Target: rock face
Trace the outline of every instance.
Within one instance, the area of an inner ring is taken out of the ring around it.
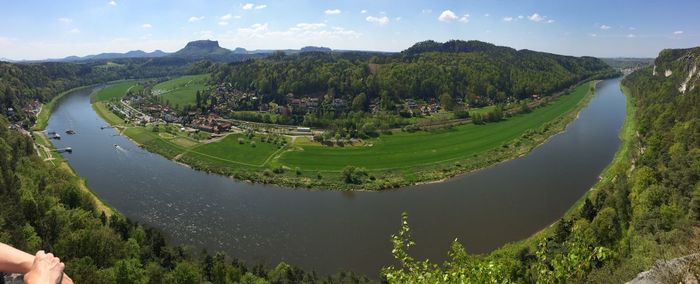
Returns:
[[[655,71],[658,69],[664,70],[663,75],[666,80],[671,80],[677,87],[678,92],[682,95],[692,92],[700,83],[700,47],[685,49],[667,49],[660,52],[659,56],[656,60],[654,66],[653,75],[655,76],[660,75]]]
[[[652,269],[640,273],[633,279],[626,283],[631,284],[642,284],[665,283],[675,283],[698,284],[698,279],[700,279],[700,254],[692,254],[690,255],[666,261],[658,261]]]

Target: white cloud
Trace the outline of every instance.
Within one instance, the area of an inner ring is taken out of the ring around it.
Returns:
[[[151,29],[153,26],[151,24],[147,23],[143,24],[140,26],[145,29]]]
[[[450,22],[455,20],[458,19],[458,18],[455,13],[450,10],[446,10],[442,12],[438,18],[439,21],[446,22]]]
[[[112,6],[116,6],[118,4],[116,2],[112,0],[113,1],[108,2],[108,4]]]
[[[72,23],[73,21],[72,19],[64,17],[61,17],[57,19],[59,22],[67,24]]]
[[[515,19],[512,17],[507,16],[509,17],[505,17],[504,16],[503,21],[507,22],[511,22]]]
[[[488,13],[484,14],[484,17],[490,17],[490,15],[491,14]]]
[[[537,13],[535,13],[530,16],[526,17],[528,18],[528,20],[539,23],[545,23],[550,24],[555,22],[556,21],[552,19],[548,19],[548,17],[546,16],[541,15]],[[522,19],[522,15],[517,18]]]
[[[308,30],[316,30],[324,28],[327,26],[325,23],[299,23],[294,27],[293,27],[289,29],[295,31]]]
[[[253,9],[255,5],[252,3],[245,3],[247,4],[242,4],[241,7],[243,10],[251,10]]]
[[[231,14],[227,14],[225,15],[220,17],[219,19],[222,21],[227,21],[231,19],[232,19],[233,16]]]
[[[72,29],[68,32],[75,34],[80,33],[80,30],[78,28],[74,28]]]
[[[601,30],[607,30],[611,29],[611,27],[607,25],[604,25],[604,24],[599,27]]]
[[[588,35],[592,37],[597,37],[597,34],[596,33],[592,33]]]
[[[260,23],[247,27],[237,29],[234,34],[229,33],[216,36],[224,42],[239,42],[243,41],[252,42],[268,42],[272,40],[276,42],[292,42],[300,46],[313,45],[324,45],[330,40],[345,40],[350,41],[359,38],[362,34],[358,32],[335,26],[331,27],[324,23],[299,23],[285,30],[272,30],[269,24],[265,23]]]
[[[336,15],[341,14],[341,10],[337,9],[329,9],[324,11],[324,13],[327,15]]]
[[[459,17],[461,18],[457,21],[464,23],[468,23],[469,21],[469,19],[470,15],[468,14],[463,15],[465,16]]]
[[[522,15],[520,15],[516,18],[520,19],[524,19],[524,16]]]
[[[396,22],[400,22],[402,19],[402,17],[395,17],[394,20]]]
[[[269,25],[266,23],[262,24],[258,23],[256,23],[247,28],[239,28],[238,31],[239,34],[245,37],[251,38],[256,37],[262,37],[268,30]]]
[[[676,35],[681,35],[685,32],[681,30],[677,30],[679,31],[674,31],[673,34]]]
[[[625,37],[630,38],[636,38],[636,35],[634,34],[629,34]]]
[[[421,13],[424,14],[431,14],[432,12],[432,10],[430,9],[425,9],[421,10]]]
[[[259,4],[261,5],[257,5],[253,8],[256,10],[264,9],[268,6],[264,4]]]
[[[227,26],[228,24],[228,22],[226,21],[220,21],[219,20],[218,25],[223,26]]]
[[[636,27],[629,27],[628,29],[633,31],[636,30]]]
[[[383,26],[389,23],[390,19],[386,16],[378,17],[372,16],[368,16],[367,18],[366,16],[366,21],[380,26]]]
[[[199,35],[201,39],[210,39],[214,38],[214,32],[210,30],[204,30],[199,32]]]
[[[366,14],[367,12],[367,10],[361,10],[360,13],[362,14]]]
[[[194,16],[190,17],[187,21],[191,23],[200,21],[204,19],[206,17],[202,16],[198,16],[200,17]]]
[[[537,13],[532,14],[534,15],[528,16],[528,18],[529,20],[535,22],[540,22],[544,20],[545,18]]]

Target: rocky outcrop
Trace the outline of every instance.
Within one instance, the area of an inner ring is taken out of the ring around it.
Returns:
[[[631,284],[644,284],[667,283],[675,283],[698,284],[698,280],[700,279],[700,253],[698,253],[666,261],[659,261],[649,270],[640,273],[633,279],[626,283]]]

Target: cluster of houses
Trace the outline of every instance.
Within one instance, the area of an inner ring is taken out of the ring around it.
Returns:
[[[23,110],[28,116],[37,116],[40,111],[41,111],[42,105],[38,100],[34,100],[34,101],[25,106]]]
[[[213,133],[220,133],[228,131],[234,126],[235,122],[222,118],[216,114],[212,113],[207,114],[209,115],[196,115],[189,125],[189,126],[199,130],[208,132]]]

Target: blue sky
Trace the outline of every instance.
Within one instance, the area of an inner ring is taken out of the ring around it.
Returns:
[[[2,0],[0,6],[0,57],[15,59],[39,59],[112,52],[122,52],[138,49],[149,51],[159,49],[170,52],[178,50],[191,40],[204,39],[218,40],[225,48],[268,49],[298,48],[309,45],[325,46],[337,49],[400,51],[420,40],[474,39],[517,48],[572,55],[611,56],[638,56],[653,57],[663,48],[700,46],[700,1],[612,0],[529,0],[507,1],[470,0],[420,1],[366,0],[338,1],[300,0],[279,1],[183,0],[111,0],[23,1]]]

